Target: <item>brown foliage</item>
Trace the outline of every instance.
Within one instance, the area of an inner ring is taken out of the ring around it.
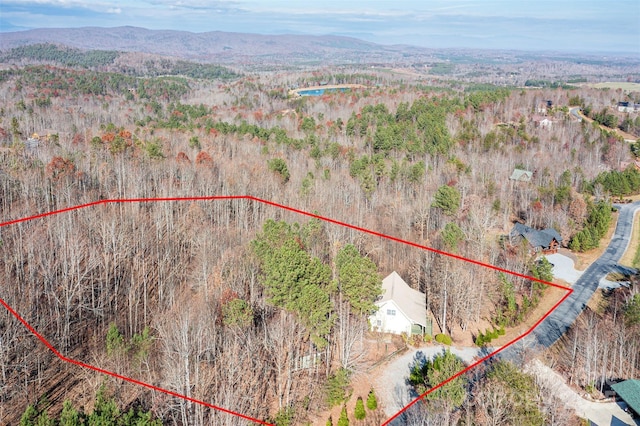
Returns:
[[[176,162],[180,164],[191,164],[191,161],[187,155],[183,152],[179,152],[176,157]]]
[[[81,145],[85,143],[85,139],[83,135],[79,133],[77,133],[73,136],[72,140],[72,144],[77,145]]]
[[[572,190],[571,201],[569,207],[569,215],[576,223],[581,225],[587,217],[587,206],[582,196],[581,196],[576,192]]]
[[[205,151],[201,151],[197,156],[195,161],[196,165],[209,166],[213,166],[213,160],[209,154]]]
[[[46,175],[51,179],[55,181],[59,180],[67,176],[72,176],[76,169],[75,164],[71,160],[56,156],[50,162],[45,169]]]
[[[110,143],[114,140],[116,135],[112,132],[108,132],[104,134],[103,134],[101,138],[104,144],[105,143]]]

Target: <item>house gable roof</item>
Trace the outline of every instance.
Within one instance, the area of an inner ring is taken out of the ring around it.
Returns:
[[[562,242],[562,238],[555,229],[549,228],[542,230],[537,230],[517,222],[509,235],[512,237],[522,236],[527,240],[532,247],[541,247],[545,248],[549,247],[554,239],[560,244]]]
[[[391,300],[412,323],[418,324],[424,327],[426,326],[426,298],[425,294],[413,289],[394,271],[382,280],[382,289],[383,291],[382,298],[375,303],[379,305]]]
[[[640,380],[636,379],[631,379],[612,385],[611,388],[629,405],[635,412],[640,414]]]
[[[531,181],[533,174],[532,172],[516,168],[516,169],[513,170],[512,174],[509,179],[512,180],[518,181],[527,182]]]

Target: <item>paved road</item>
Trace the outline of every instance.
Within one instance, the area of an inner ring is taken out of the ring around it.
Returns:
[[[582,121],[582,117],[580,113],[580,108],[578,107],[574,107],[570,109],[570,114],[578,121]]]
[[[589,419],[594,425],[607,426],[614,425],[618,426],[623,425],[635,425],[634,421],[630,415],[625,411],[626,404],[622,402],[618,403],[613,401],[609,402],[594,402],[584,399],[570,387],[566,383],[563,377],[552,369],[536,359],[526,366],[526,371],[535,375],[538,381],[543,387],[544,391],[552,394],[564,402],[567,406],[576,411],[576,414],[583,418]]]
[[[616,264],[629,245],[635,211],[640,208],[640,201],[636,203],[618,206],[620,212],[615,232],[609,246],[602,256],[586,269],[573,285],[574,293],[548,317],[528,336],[500,353],[501,357],[514,360],[518,360],[523,349],[538,346],[549,347],[565,333],[582,311],[604,277],[609,273],[615,271],[623,271],[627,269]],[[444,349],[436,346],[410,350],[387,365],[377,380],[376,387],[386,414],[390,416],[397,412],[416,397],[406,382],[409,372],[409,368],[416,360],[430,357]],[[483,356],[494,349],[466,348],[452,348],[452,352],[470,364],[474,358]],[[394,420],[393,425],[402,425],[406,422],[404,416]],[[612,406],[612,416],[620,413]]]
[[[631,235],[634,215],[635,211],[640,208],[640,201],[630,204],[618,205],[619,213],[616,229],[613,237],[606,251],[592,264],[585,270],[573,286],[573,293],[548,317],[528,336],[502,352],[501,356],[510,359],[518,359],[523,349],[539,346],[549,347],[561,337],[570,327],[584,308],[597,288],[600,280],[608,274],[615,271],[622,272],[629,272],[628,268],[616,264],[624,253],[629,243]]]

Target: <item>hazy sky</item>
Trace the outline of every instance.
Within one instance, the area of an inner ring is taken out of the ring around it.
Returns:
[[[409,44],[430,47],[500,48],[530,50],[629,52],[640,54],[640,0],[332,0],[326,1],[278,0],[0,0],[0,31],[47,27],[116,26],[128,25],[154,29],[188,30],[193,32],[224,31],[281,34],[347,35],[383,44]]]

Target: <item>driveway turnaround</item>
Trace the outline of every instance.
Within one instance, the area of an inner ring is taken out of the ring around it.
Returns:
[[[476,358],[481,357],[493,349],[473,347],[463,347],[461,348],[436,345],[432,346],[426,346],[418,349],[412,348],[385,366],[380,375],[376,380],[376,392],[381,402],[387,416],[392,416],[413,400],[418,396],[407,382],[411,367],[417,362],[421,364],[427,359],[432,359],[435,355],[440,354],[447,350],[462,359],[467,365],[473,362]],[[398,420],[395,424],[402,421]]]
[[[556,254],[546,255],[547,260],[553,265],[552,271],[554,278],[563,280],[572,285],[579,279],[583,272],[575,269],[574,262],[570,257],[557,253]]]

